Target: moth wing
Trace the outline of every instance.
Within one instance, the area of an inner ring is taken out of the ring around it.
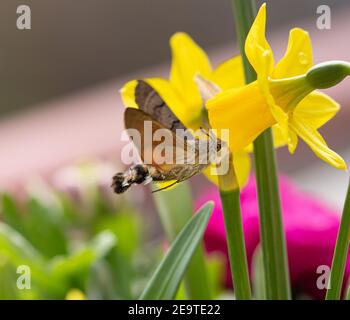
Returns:
[[[135,90],[135,100],[140,110],[142,110],[148,114],[154,119],[155,119],[165,127],[173,131],[176,131],[176,129],[181,129],[186,130],[186,127],[182,123],[171,110],[153,87],[146,82],[142,80],[138,80]]]
[[[196,155],[197,149],[191,146],[174,132],[167,128],[144,111],[139,109],[131,108],[126,108],[124,115],[125,127],[128,131],[129,135],[132,139],[140,156],[143,163],[151,165],[163,172],[169,171],[178,165],[191,161],[195,162],[194,158]],[[167,157],[165,162],[159,156],[164,155],[154,151],[162,143],[162,150],[167,147],[173,151],[169,154],[171,158]],[[161,135],[167,137],[163,140],[157,141],[154,140],[160,132],[155,132],[162,128]],[[145,130],[145,122],[149,121]],[[137,137],[134,137],[134,133],[138,133]],[[138,130],[132,133],[131,129]],[[149,132],[145,132],[146,129],[149,128]]]

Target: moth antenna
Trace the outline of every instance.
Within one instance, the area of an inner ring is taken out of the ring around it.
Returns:
[[[210,134],[208,128],[204,129],[203,127],[200,127],[201,132],[205,134],[208,138],[210,138]]]

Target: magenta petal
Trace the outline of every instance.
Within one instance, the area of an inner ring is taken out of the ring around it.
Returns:
[[[330,266],[339,225],[340,219],[339,215],[319,201],[300,191],[286,178],[282,176],[280,180],[280,189],[283,212],[283,220],[286,237],[288,252],[290,273],[293,289],[309,294],[316,298],[322,298],[326,291],[318,289],[316,285],[316,280],[320,275],[316,273],[318,266],[323,265]],[[255,180],[251,178],[248,184],[241,192],[241,202],[243,226],[246,245],[248,262],[250,267],[253,253],[259,242],[259,232],[258,207]],[[209,200],[214,200],[215,206],[212,216],[205,234],[205,244],[208,252],[223,252],[227,259],[227,251],[223,218],[220,198],[218,192],[213,188],[198,200],[197,207]],[[233,281],[227,264],[226,285],[231,286]],[[349,273],[349,263],[346,270],[346,278]]]

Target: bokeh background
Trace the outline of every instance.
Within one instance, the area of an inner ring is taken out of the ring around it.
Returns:
[[[238,53],[230,0],[150,0],[146,1],[136,0],[0,0],[0,190],[22,198],[24,191],[41,181],[58,188],[70,187],[74,194],[78,178],[72,167],[88,161],[106,164],[86,173],[83,179],[87,184],[97,182],[108,188],[109,180],[115,170],[123,169],[120,159],[123,108],[118,91],[127,80],[149,76],[168,76],[170,59],[169,38],[175,31],[186,31],[208,52],[213,65]],[[314,63],[330,60],[350,60],[349,34],[350,30],[350,2],[346,0],[321,1],[317,0],[268,0],[267,36],[278,58],[282,56],[286,47],[289,29],[298,26],[308,30],[313,41]],[[279,170],[296,182],[301,189],[314,195],[340,212],[344,199],[349,173],[337,171],[319,160],[304,144],[300,143],[295,154],[291,156],[285,148],[277,150]],[[349,164],[350,158],[350,89],[350,80],[346,79],[339,86],[327,91],[343,106],[338,115],[321,130],[330,146],[342,155]],[[152,234],[161,233],[147,187],[138,187],[127,196],[127,202],[143,210],[148,224],[153,225]],[[17,30],[16,25],[16,7],[21,4],[30,5],[33,25],[31,30]],[[327,4],[331,9],[331,30],[320,30],[316,28],[317,6]],[[193,192],[197,197],[209,184],[202,176],[192,178]]]
[[[21,183],[37,173],[46,173],[61,165],[83,158],[108,156],[118,162],[120,145],[119,138],[122,125],[122,108],[118,90],[126,80],[147,75],[167,75],[170,61],[169,36],[177,31],[185,31],[192,35],[196,41],[208,51],[214,64],[223,59],[238,53],[230,1],[192,0],[167,1],[157,0],[144,1],[84,0],[71,1],[41,0],[20,1],[4,0],[0,4],[0,37],[1,41],[0,78],[0,187],[11,187]],[[270,0],[268,4],[268,36],[277,55],[281,56],[285,49],[289,29],[297,25],[308,30],[312,36],[316,62],[331,59],[350,59],[348,36],[350,25],[348,17],[350,3],[345,0],[323,1],[316,0],[304,1]],[[279,166],[282,171],[290,174],[306,189],[317,192],[337,205],[341,205],[347,175],[336,171],[323,164],[301,143],[294,157],[289,156],[285,150],[279,150]],[[348,142],[349,138],[348,120],[349,110],[349,79],[332,91],[333,97],[342,104],[342,110],[331,123],[322,129],[332,147],[349,160]],[[32,11],[32,29],[21,31],[16,28],[16,9],[19,4],[28,4]],[[321,4],[328,4],[331,9],[331,30],[318,30],[316,26],[317,8]]]

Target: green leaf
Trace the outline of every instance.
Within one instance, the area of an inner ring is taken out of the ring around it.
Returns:
[[[214,299],[218,298],[220,294],[224,291],[223,280],[226,276],[226,259],[224,254],[222,253],[217,252],[213,252],[207,256],[208,274],[210,283],[211,291],[213,295],[213,299]]]
[[[211,201],[202,207],[188,222],[176,238],[168,252],[159,265],[141,295],[140,299],[172,299],[174,298],[187,267],[202,237],[210,217],[211,212],[214,204]]]
[[[86,295],[89,300],[103,300],[116,299],[117,297],[114,288],[113,284],[113,280],[109,265],[104,260],[100,260],[93,264],[90,269],[86,287]]]
[[[27,207],[26,222],[26,232],[25,234],[28,240],[44,255],[50,258],[59,255],[67,253],[67,241],[65,236],[63,222],[62,220],[63,216],[62,212],[59,212],[59,208],[43,204],[39,199],[31,198],[28,203]]]
[[[7,257],[16,265],[17,265],[29,262],[32,264],[43,266],[45,261],[42,256],[22,235],[12,228],[4,223],[0,223],[0,252]]]
[[[341,297],[341,292],[342,290],[346,265],[350,242],[350,180],[349,183],[345,201],[340,224],[333,258],[331,271],[330,278],[330,284],[326,294],[326,300],[339,300]]]
[[[22,223],[23,219],[16,204],[16,202],[11,195],[5,193],[1,195],[1,199],[0,203],[1,209],[0,211],[2,216],[3,216],[4,222],[13,228],[22,233],[23,233],[24,228]]]
[[[141,241],[140,238],[141,231],[140,230],[140,226],[141,224],[137,215],[132,212],[129,211],[125,212],[119,212],[116,214],[100,216],[94,223],[94,227],[97,232],[100,232],[104,230],[108,230],[114,233],[118,240],[118,250],[124,254],[129,257],[133,255],[135,251],[139,246]]]
[[[106,256],[110,251],[116,244],[117,243],[117,239],[113,233],[107,230],[100,233],[91,241],[89,245],[91,249],[95,254],[96,259],[100,259]]]
[[[349,281],[347,288],[345,298],[345,300],[350,300],[350,283]]]
[[[48,269],[46,266],[47,261],[21,234],[4,223],[0,223],[0,254],[6,259],[15,267],[22,265],[27,265],[31,271],[31,277],[33,281],[33,284],[37,284],[41,288],[45,288],[45,291],[50,294],[54,294],[57,292],[62,291],[63,287],[61,283],[54,281],[51,277]]]
[[[187,222],[191,219],[193,211],[192,196],[188,183],[183,182],[165,191],[154,193],[154,198],[157,209],[169,243],[173,241]],[[193,255],[188,267],[184,278],[187,297],[191,299],[203,300],[212,298],[212,293],[210,290],[210,284],[203,246],[201,243],[198,247]]]
[[[94,263],[101,259],[104,259],[116,243],[116,238],[110,231],[104,231],[99,234],[86,246],[70,256],[59,256],[52,260],[51,268],[54,279],[60,279],[68,285],[73,285],[80,288],[83,288],[88,276],[90,268]]]
[[[193,210],[191,191],[187,183],[181,183],[167,190],[161,192],[157,192],[153,194],[155,202],[162,224],[164,228],[169,241],[173,241],[175,238],[192,216]],[[159,187],[155,187],[156,190]]]
[[[110,252],[106,258],[110,270],[111,276],[111,284],[113,284],[114,292],[118,299],[136,299],[132,292],[132,286],[135,279],[136,274],[133,263],[133,260],[130,254],[125,254],[124,250],[120,250],[119,243],[118,241],[118,245]]]
[[[265,277],[264,272],[263,253],[260,245],[255,249],[252,260],[253,288],[254,298],[258,300],[265,300],[266,298],[266,292]]]
[[[0,254],[0,300],[12,300],[19,299],[19,291],[16,286],[16,283],[18,275],[16,274],[16,270],[9,262],[6,257]]]

